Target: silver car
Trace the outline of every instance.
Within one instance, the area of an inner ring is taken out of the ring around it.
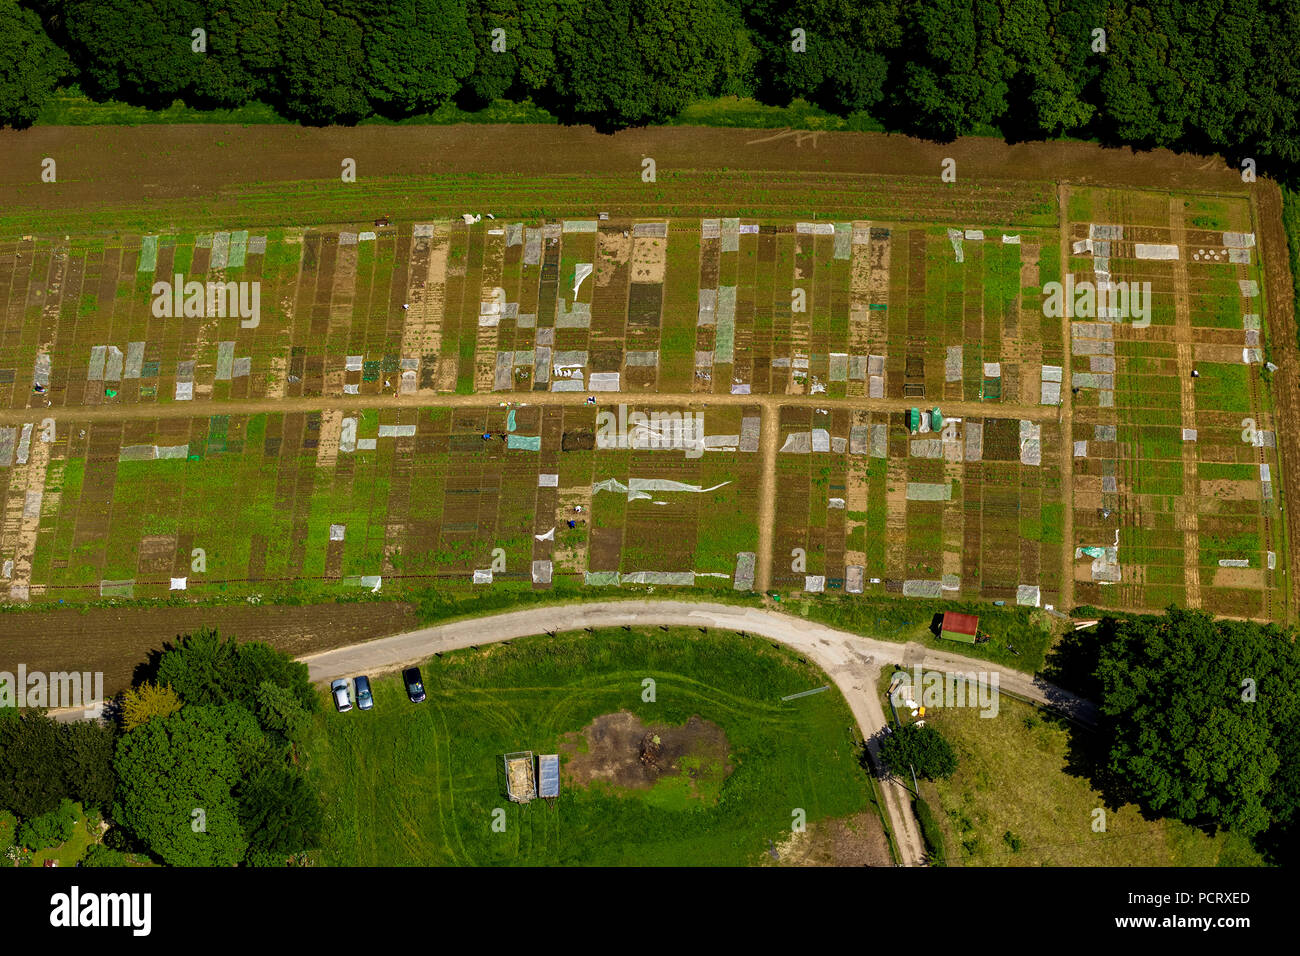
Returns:
[[[347,679],[337,679],[332,682],[331,687],[332,694],[337,711],[341,713],[351,710],[353,705],[350,699],[348,683]]]

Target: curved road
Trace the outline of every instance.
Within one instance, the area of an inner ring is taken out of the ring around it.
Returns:
[[[838,686],[850,706],[879,775],[887,813],[905,865],[923,865],[924,847],[906,787],[884,769],[877,750],[887,723],[876,685],[882,664],[895,664],[937,671],[997,675],[1000,691],[1059,711],[1087,727],[1097,723],[1094,704],[1026,673],[995,668],[989,662],[931,649],[915,643],[897,643],[868,638],[800,618],[758,608],[690,601],[658,600],[620,600],[533,608],[443,624],[303,657],[313,681],[323,682],[357,674],[390,671],[421,661],[435,653],[551,632],[626,626],[681,626],[710,627],[758,635],[785,644],[819,665]]]
[[[911,804],[907,786],[887,771],[879,757],[879,742],[888,727],[877,685],[881,667],[887,664],[940,672],[968,674],[986,684],[996,674],[999,691],[1057,711],[1088,728],[1098,723],[1095,704],[1030,674],[998,668],[987,661],[917,645],[868,638],[798,617],[754,607],[669,599],[602,601],[530,608],[433,626],[299,658],[308,665],[311,681],[327,682],[337,678],[397,670],[441,652],[547,633],[593,628],[687,626],[736,631],[781,642],[814,662],[831,677],[849,704],[877,772],[885,807],[904,866],[924,865],[924,846]],[[81,708],[50,710],[50,716],[62,721],[87,719],[93,716]]]

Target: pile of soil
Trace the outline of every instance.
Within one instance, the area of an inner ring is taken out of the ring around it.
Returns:
[[[728,761],[729,743],[721,726],[694,715],[681,727],[662,725],[648,726],[628,711],[599,716],[581,731],[567,735],[559,747],[568,757],[563,770],[571,785],[586,786],[597,780],[627,789],[650,789],[660,778],[682,775],[682,758],[691,758],[687,776],[695,777],[704,768],[720,768],[723,780],[734,769]],[[579,745],[583,739],[586,743],[585,749]]]

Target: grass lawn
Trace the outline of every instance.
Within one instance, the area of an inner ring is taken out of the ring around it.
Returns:
[[[1134,804],[1110,809],[1085,778],[1068,769],[1072,756],[1071,731],[1059,720],[1027,704],[1001,696],[997,717],[981,718],[976,708],[927,708],[925,719],[944,734],[958,755],[956,774],[947,781],[921,781],[921,791],[945,839],[948,866],[1260,866],[1261,860],[1244,838],[1221,831],[1213,836],[1172,819],[1146,820]],[[1093,832],[1094,810],[1105,807],[1105,832]],[[888,687],[889,673],[882,674],[882,695]]]
[[[44,867],[46,859],[54,859],[58,867],[73,867],[81,859],[92,844],[96,841],[87,826],[86,816],[80,805],[76,803],[77,817],[72,834],[68,840],[59,845],[32,853],[28,865],[34,867]]]
[[[1043,609],[1016,606],[999,607],[988,602],[914,598],[901,600],[892,597],[822,595],[818,600],[783,598],[782,609],[830,626],[880,640],[919,643],[931,648],[988,660],[1001,667],[1032,673],[1042,669],[1047,651],[1059,629]],[[980,616],[980,630],[991,638],[988,643],[976,645],[959,644],[939,638],[930,629],[934,616],[947,611],[961,611]]]
[[[332,865],[739,865],[760,863],[770,842],[788,838],[796,809],[810,822],[875,810],[867,776],[859,766],[855,722],[837,689],[783,703],[780,697],[830,683],[822,671],[765,641],[724,632],[687,629],[614,631],[532,638],[444,655],[422,664],[428,700],[410,704],[396,675],[373,680],[374,710],[319,714],[307,747],[308,769],[324,800],[326,822],[320,862]],[[561,748],[562,736],[582,730],[596,717],[628,710],[649,725],[682,727],[694,714],[721,727],[726,736],[726,772],[717,758],[703,767],[688,754],[678,765],[698,773],[697,781],[664,775],[650,790],[572,783],[572,760],[586,756],[587,740],[576,739],[571,754]],[[518,806],[505,797],[502,754],[521,750],[562,754],[561,797]],[[655,702],[642,701],[644,679],[655,680]]]

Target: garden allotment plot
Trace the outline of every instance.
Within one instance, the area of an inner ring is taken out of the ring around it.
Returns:
[[[891,219],[641,216],[459,220],[0,242],[4,349],[0,356],[0,482],[5,488],[0,584],[11,602],[290,593],[315,599],[434,586],[467,592],[665,586],[978,598],[1037,605],[1157,608],[1171,601],[1265,619],[1285,617],[1275,428],[1264,370],[1266,313],[1250,208],[1244,200],[1066,188],[1060,217],[1047,183],[989,191],[983,214],[965,193],[950,208],[970,220],[926,223],[900,209]],[[1143,322],[1044,309],[1044,291],[1056,282],[1151,282],[1151,312]],[[618,436],[655,434],[640,412],[702,417],[698,448],[633,448]],[[947,202],[931,191],[926,216]]]
[[[777,468],[777,527],[772,570],[774,583],[813,591],[882,592],[913,596],[971,596],[1035,605],[1059,601],[1062,539],[1059,385],[1063,353],[1061,323],[1041,315],[1040,284],[1058,276],[1058,233],[1048,230],[1003,231],[968,228],[891,228],[878,225],[853,231],[848,325],[851,354],[831,358],[828,388],[813,369],[801,376],[797,365],[786,383],[811,382],[811,403],[781,408]],[[816,394],[832,396],[847,367],[847,392],[887,403],[893,411],[818,407]],[[915,434],[903,408],[919,411]],[[944,424],[934,429],[936,407]]]
[[[920,597],[978,597],[1036,606],[1056,600],[1060,590],[1061,514],[1059,468],[1060,445],[1054,412],[1045,422],[1036,408],[1031,419],[983,416],[952,417],[942,431],[911,435],[903,413],[869,413],[784,407],[781,413],[782,446],[777,465],[778,516],[772,581],[782,586],[815,592],[886,593]]]
[[[396,592],[414,586],[546,589],[558,584],[670,583],[730,588],[741,552],[751,579],[757,535],[753,494],[758,485],[758,455],[738,445],[745,417],[756,421],[756,411],[738,407],[708,411],[703,427],[710,450],[596,448],[597,410],[589,407],[501,409],[483,408],[233,415],[103,422],[70,420],[66,440],[34,446],[42,452],[11,471],[35,489],[31,536],[21,542],[11,578],[33,600],[94,601],[102,597],[160,597],[181,590],[202,596],[277,593],[289,587],[322,598],[359,588]]]
[[[1272,618],[1285,616],[1285,535],[1279,515],[1278,434],[1267,384],[1266,304],[1250,207],[1244,200],[1096,190],[1075,190],[1069,204],[1072,273],[1087,278],[1108,270],[1114,281],[1150,282],[1152,306],[1149,324],[1121,318],[1071,322],[1073,382],[1077,388],[1072,427],[1076,593],[1082,601],[1117,607],[1158,608],[1171,602],[1229,615]]]
[[[1037,329],[1020,328],[1013,304],[1020,286],[1055,264],[1053,234],[989,234],[989,241],[949,240],[943,228],[899,229],[862,221],[764,222],[738,218],[699,219],[438,222],[319,230],[287,229],[0,243],[0,293],[5,321],[0,371],[0,405],[16,408],[110,406],[278,398],[579,391],[899,397],[927,376],[932,398],[1033,393],[1032,376],[1017,378],[1020,348],[1029,364],[1044,344]],[[945,386],[945,345],[966,335],[962,385]],[[983,362],[1009,361],[1007,380],[979,375]],[[955,247],[964,243],[969,268],[949,274]]]

